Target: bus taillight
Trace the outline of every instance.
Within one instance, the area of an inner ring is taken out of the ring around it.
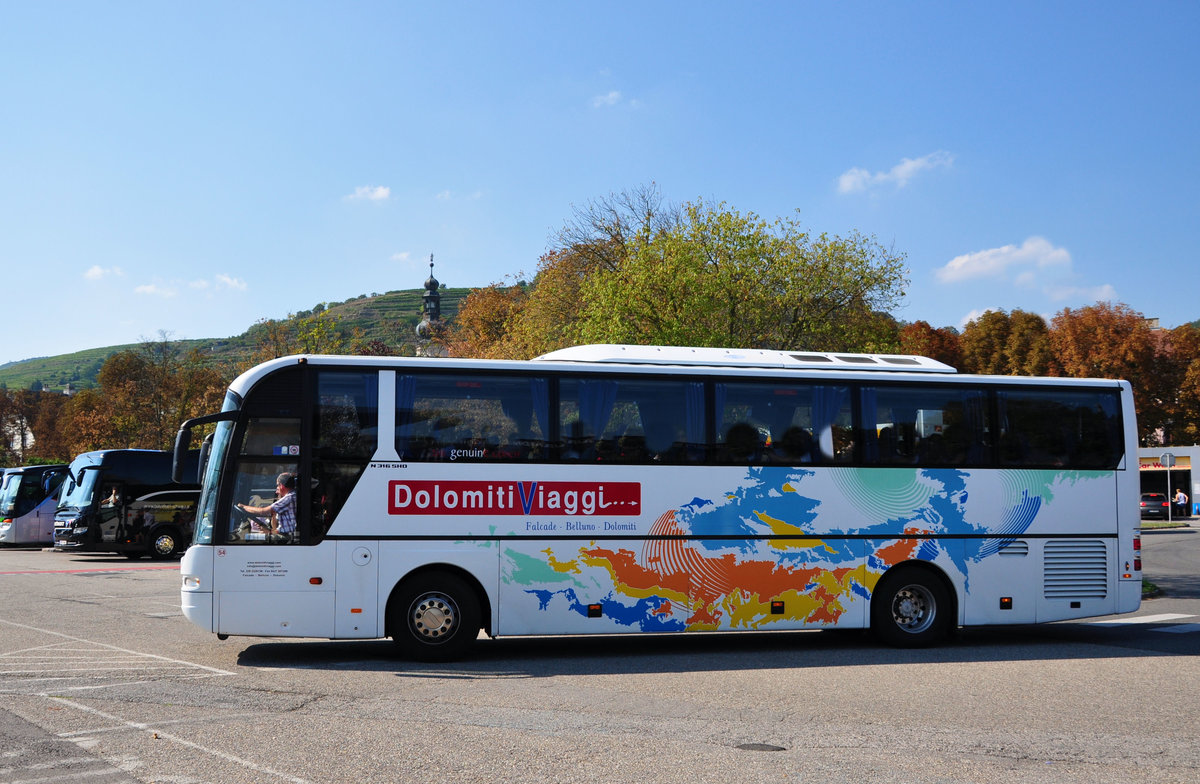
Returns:
[[[1140,535],[1135,535],[1133,546],[1134,552],[1134,570],[1139,572],[1142,570],[1141,549],[1141,540]]]

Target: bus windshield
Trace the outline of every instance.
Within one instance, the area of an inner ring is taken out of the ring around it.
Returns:
[[[212,447],[203,470],[202,490],[197,513],[197,522],[193,540],[196,543],[211,544],[213,540],[214,518],[216,513],[219,484],[219,469],[223,462],[227,453],[233,430],[233,422],[218,422],[213,438]]]
[[[11,473],[3,476],[3,486],[0,490],[0,515],[5,517],[14,515],[19,491],[22,481],[22,475],[17,473]]]
[[[66,480],[62,494],[59,499],[58,510],[64,510],[74,508],[79,509],[87,507],[91,504],[99,477],[99,472],[93,466],[87,466],[82,469],[77,470]]]
[[[213,540],[214,520],[217,509],[220,469],[225,460],[233,432],[233,422],[226,421],[217,423],[210,450],[203,469],[202,489],[197,511],[197,521],[192,542],[202,544],[211,544]],[[239,408],[240,398],[231,392],[225,399],[222,412],[234,411]]]

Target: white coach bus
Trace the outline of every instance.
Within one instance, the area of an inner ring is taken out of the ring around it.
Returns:
[[[922,357],[669,347],[595,345],[564,349],[528,362],[298,355],[269,361],[244,373],[230,385],[222,412],[183,423],[175,450],[182,455],[194,427],[216,424],[201,459],[203,484],[195,537],[182,562],[182,608],[189,621],[216,634],[346,639],[392,637],[407,657],[438,661],[460,656],[482,631],[491,636],[650,632],[871,628],[887,644],[924,646],[962,625],[1033,623],[1135,611],[1142,599],[1135,426],[1132,390],[1125,381],[971,376]]]

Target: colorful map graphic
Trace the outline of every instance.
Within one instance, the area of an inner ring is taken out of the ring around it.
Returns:
[[[633,549],[605,540],[552,542],[534,554],[508,549],[503,579],[536,599],[539,612],[567,611],[588,617],[589,605],[601,605],[603,617],[628,630],[657,631],[706,630],[835,625],[857,603],[861,611],[881,576],[894,564],[915,558],[934,563],[968,587],[969,563],[995,555],[1005,542],[1026,532],[1059,488],[1107,475],[1102,472],[996,471],[977,473],[948,469],[832,469],[820,471],[765,467],[748,469],[739,485],[712,497],[693,497],[660,514]]]

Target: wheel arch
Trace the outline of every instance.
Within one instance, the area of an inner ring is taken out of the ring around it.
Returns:
[[[902,576],[911,572],[917,572],[929,575],[938,580],[946,592],[950,603],[950,617],[954,620],[950,627],[951,631],[962,623],[961,606],[958,587],[945,571],[935,563],[928,561],[916,559],[911,559],[894,565],[882,574],[876,582],[876,586],[888,579],[894,579],[897,575]],[[872,606],[877,599],[876,591],[872,590],[871,600]]]
[[[480,607],[480,618],[484,632],[492,637],[492,606],[490,597],[477,576],[468,570],[453,564],[441,562],[425,564],[407,573],[397,580],[389,592],[384,609],[384,637],[392,636],[391,622],[393,605],[405,586],[412,581],[434,574],[450,574],[462,580],[471,588]]]

